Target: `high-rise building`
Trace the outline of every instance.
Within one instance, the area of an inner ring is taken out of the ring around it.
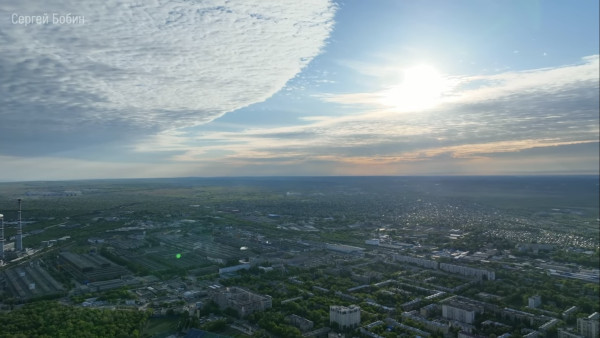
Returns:
[[[529,297],[528,300],[528,307],[531,308],[536,308],[540,306],[542,302],[541,297],[540,295],[534,295],[536,296]]]
[[[3,259],[4,257],[4,231],[3,218],[3,214],[0,214],[0,259]]]
[[[597,312],[595,312],[586,318],[577,318],[577,328],[581,336],[588,338],[599,338],[599,322],[600,314]]]
[[[330,306],[330,323],[337,323],[341,328],[348,327],[355,327],[360,325],[360,307],[355,305],[350,305],[349,307],[341,306]]]
[[[442,306],[442,314],[444,318],[470,324],[474,323],[475,317],[475,311],[472,309],[465,309],[444,304]]]
[[[18,199],[18,224],[17,233],[15,239],[15,250],[19,252],[23,251],[22,238],[22,230],[21,209],[21,199]]]
[[[475,322],[475,318],[476,314],[480,314],[484,312],[484,310],[482,306],[468,301],[464,299],[460,298],[452,298],[447,302],[442,305],[442,316],[446,319],[458,321],[463,323],[472,324]]]

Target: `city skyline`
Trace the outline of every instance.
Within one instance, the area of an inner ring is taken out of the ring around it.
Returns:
[[[590,0],[573,4],[567,1],[456,1],[383,1],[374,3],[313,0],[306,2],[205,1],[200,3],[165,1],[153,4],[59,1],[42,4],[31,1],[16,1],[0,4],[0,75],[0,141],[1,181],[201,176],[458,175],[599,174],[599,66],[598,3]]]

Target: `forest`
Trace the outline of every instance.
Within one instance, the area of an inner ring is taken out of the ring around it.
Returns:
[[[30,337],[86,337],[90,338],[97,337],[140,337],[143,326],[148,317],[147,313],[133,310],[123,310],[93,309],[63,305],[56,302],[45,301],[27,304],[20,308],[9,312],[4,312],[0,317],[0,337],[9,337],[13,338]]]

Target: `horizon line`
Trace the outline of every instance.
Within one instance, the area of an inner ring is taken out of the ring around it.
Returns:
[[[582,173],[578,174],[568,173],[529,173],[525,174],[418,174],[396,175],[256,175],[222,176],[186,176],[164,177],[138,177],[92,178],[70,179],[46,179],[20,180],[0,179],[0,184],[9,183],[23,183],[46,182],[67,182],[90,181],[106,181],[115,180],[119,181],[132,180],[157,180],[180,179],[247,179],[288,178],[292,179],[307,178],[398,178],[402,177],[411,178],[433,178],[435,177],[458,178],[481,177],[479,178],[506,177],[516,178],[537,177],[596,177],[600,178],[600,173]]]

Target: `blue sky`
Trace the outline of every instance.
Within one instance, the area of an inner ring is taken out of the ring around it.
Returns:
[[[0,3],[0,180],[39,180],[136,177],[295,175],[460,175],[598,174],[599,104],[599,10],[597,1],[321,1],[159,1],[155,3],[120,1],[13,1]],[[69,14],[81,18],[76,22],[59,21]]]

